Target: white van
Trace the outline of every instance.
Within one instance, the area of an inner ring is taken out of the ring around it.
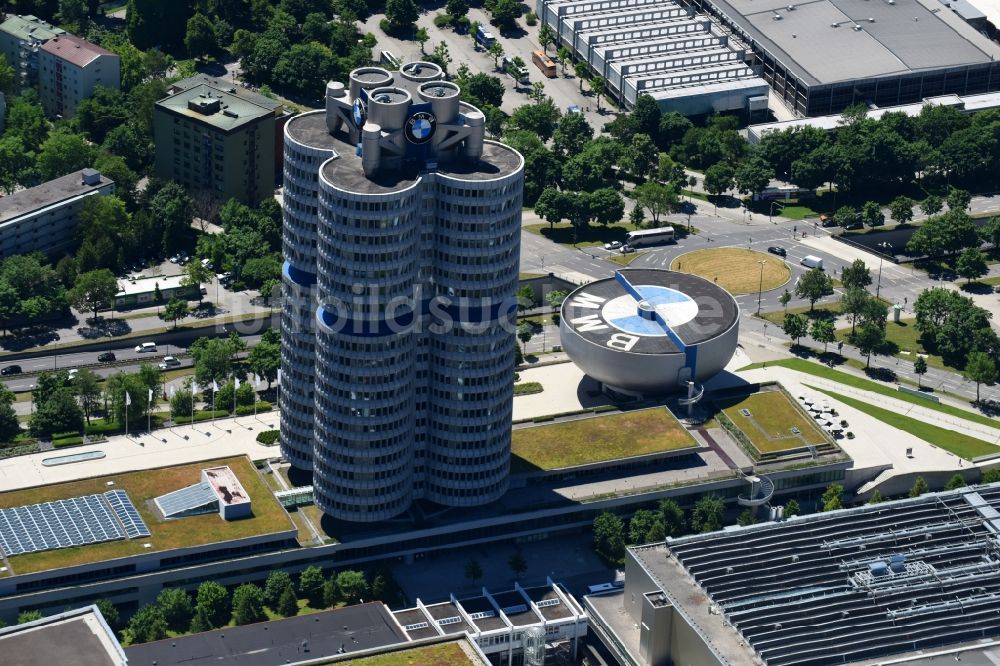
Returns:
[[[816,269],[823,270],[823,260],[820,258],[812,255],[808,255],[803,258],[800,263],[804,266],[811,269]]]
[[[156,352],[157,350],[157,345],[153,342],[145,342],[135,347],[135,353]]]

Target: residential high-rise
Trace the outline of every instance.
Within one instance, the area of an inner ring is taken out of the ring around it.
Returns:
[[[7,61],[19,75],[19,84],[24,87],[34,87],[38,81],[38,72],[39,48],[50,39],[68,34],[63,30],[33,15],[10,15],[0,25],[0,50]]]
[[[510,453],[515,301],[518,273],[524,159],[513,149],[485,139],[485,115],[459,99],[460,91],[436,65],[419,62],[406,64],[398,73],[370,66],[352,71],[348,87],[336,81],[327,85],[326,110],[302,114],[289,121],[285,129],[284,201],[284,303],[282,317],[281,448],[294,467],[312,470],[316,504],[327,514],[341,520],[368,521],[395,517],[421,498],[446,506],[474,506],[493,501],[506,492]]]
[[[67,34],[54,37],[40,46],[38,56],[39,65],[38,82],[41,105],[49,117],[73,117],[80,102],[93,96],[96,87],[101,86],[117,91],[120,86],[120,56],[76,36]]]

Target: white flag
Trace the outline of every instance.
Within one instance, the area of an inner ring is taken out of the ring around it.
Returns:
[[[276,382],[279,386],[281,382],[281,371],[279,368],[277,371],[276,378]]]
[[[153,391],[152,389],[148,389],[148,398],[147,398],[149,403],[152,403],[153,399]]]
[[[197,383],[197,382],[192,381],[191,386],[191,391],[193,395],[198,393],[199,391],[199,387]]]
[[[132,403],[132,401],[129,393],[126,390],[125,395],[125,402],[126,406],[130,406]]]
[[[234,389],[238,391],[241,385],[240,381],[238,377],[237,376],[234,380]]]
[[[214,379],[212,383],[212,388],[214,392],[218,392],[219,391],[219,387],[216,381]]]
[[[169,394],[172,399],[176,394],[176,387],[172,384],[169,388]]]
[[[262,382],[262,380],[260,376],[255,373],[253,376],[253,383],[255,387],[258,387]]]

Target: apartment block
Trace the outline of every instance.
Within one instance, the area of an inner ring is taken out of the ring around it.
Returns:
[[[74,115],[80,102],[92,96],[96,87],[101,86],[116,90],[120,88],[120,56],[76,36],[67,34],[54,37],[40,46],[38,53],[38,87],[42,106],[49,117],[70,117]]]
[[[156,103],[154,110],[154,139],[156,147],[155,175],[160,178],[172,179],[191,189],[210,189],[224,199],[234,198],[247,204],[254,204],[273,194],[275,170],[274,154],[276,119],[280,108],[237,93],[235,88],[193,82],[192,86],[173,93]]]
[[[79,213],[87,197],[115,194],[115,182],[93,169],[84,169],[22,191],[0,198],[0,257],[6,258],[12,255],[40,251],[53,256],[73,247]]]
[[[32,15],[11,15],[0,24],[0,51],[9,64],[18,72],[23,87],[32,87],[38,82],[39,58],[39,49],[46,42],[54,37],[66,35],[65,31],[50,24]]]

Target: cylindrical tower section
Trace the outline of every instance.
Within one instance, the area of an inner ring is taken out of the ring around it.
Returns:
[[[403,78],[407,80],[419,83],[436,80],[440,80],[444,78],[444,74],[441,68],[437,64],[425,61],[415,61],[403,65],[400,69],[400,73]]]
[[[497,500],[506,492],[510,460],[512,393],[515,351],[515,322],[524,160],[511,148],[490,142],[495,161],[509,166],[502,177],[470,179],[455,175],[437,174],[435,247],[433,269],[436,297],[430,309],[430,395],[427,439],[426,498],[447,506],[475,506]]]
[[[316,261],[318,186],[316,174],[320,165],[334,154],[333,141],[328,132],[325,112],[317,111],[296,116],[284,126],[283,253],[285,260],[282,273],[281,358],[282,380],[279,394],[280,408],[280,442],[282,454],[295,468],[312,470],[314,381],[314,319],[315,307],[313,295],[317,269]]]
[[[406,510],[413,498],[414,369],[419,305],[411,288],[417,280],[421,218],[418,182],[393,190],[366,183],[363,192],[329,180],[325,169],[321,169],[318,249],[320,302],[316,312],[316,395],[313,481],[317,506],[331,517],[357,522],[388,519]]]
[[[369,90],[380,87],[384,87],[392,85],[393,81],[393,77],[387,70],[377,67],[362,67],[352,71],[349,76],[349,85],[350,97],[352,100],[358,98],[362,89]]]

